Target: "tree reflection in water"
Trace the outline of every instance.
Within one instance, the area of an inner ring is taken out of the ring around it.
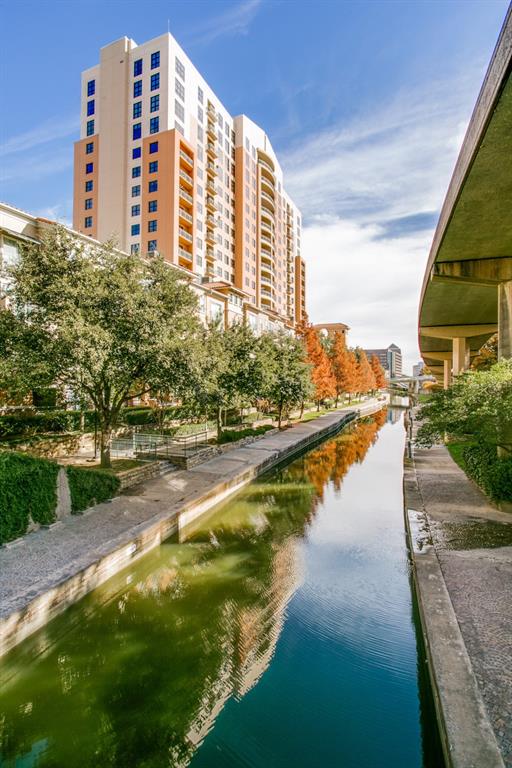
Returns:
[[[58,768],[187,766],[230,697],[241,698],[255,685],[270,663],[285,619],[287,603],[301,581],[300,543],[329,482],[338,490],[351,464],[362,461],[387,417],[382,410],[286,466],[251,484],[211,518],[201,521],[185,543],[168,542],[98,589],[3,659],[0,681],[0,765],[10,768],[19,765]]]

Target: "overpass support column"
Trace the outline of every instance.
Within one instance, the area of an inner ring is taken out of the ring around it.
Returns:
[[[507,358],[512,358],[512,280],[499,283],[498,290],[498,359]]]
[[[443,362],[443,371],[444,377],[443,381],[444,389],[448,389],[451,383],[451,359],[445,360]]]
[[[466,337],[456,337],[452,339],[453,361],[453,374],[454,376],[464,370],[466,366],[468,345]]]

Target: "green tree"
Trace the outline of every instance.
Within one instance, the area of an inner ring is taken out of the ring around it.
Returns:
[[[112,242],[94,245],[80,241],[60,226],[48,231],[41,245],[31,245],[22,249],[20,261],[12,270],[11,307],[0,314],[0,340],[9,329],[12,335],[0,362],[0,387],[10,391],[57,384],[81,396],[85,394],[97,409],[101,451],[101,466],[110,467],[110,436],[118,422],[121,409],[126,400],[152,390],[180,391],[186,381],[194,339],[198,327],[195,296],[178,273],[161,259],[145,260],[118,252]]]
[[[305,350],[302,341],[281,331],[271,334],[262,335],[260,342],[268,368],[268,373],[264,387],[264,396],[276,407],[278,414],[278,428],[282,425],[283,414],[291,408],[300,404],[314,392],[311,380],[311,368],[305,360]]]
[[[486,370],[469,370],[457,376],[449,389],[432,392],[428,401],[420,408],[417,418],[421,423],[415,441],[420,445],[428,447],[443,440],[446,434],[461,439],[471,439],[478,443],[485,443],[497,447],[502,455],[509,455],[512,451],[512,360],[503,360]]]

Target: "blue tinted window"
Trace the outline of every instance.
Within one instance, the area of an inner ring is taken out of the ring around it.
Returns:
[[[150,220],[148,223],[148,231],[151,232],[157,231],[157,220]]]
[[[134,236],[139,235],[140,233],[140,224],[134,224],[132,225],[131,226],[131,235]]]
[[[133,72],[134,76],[138,76],[142,74],[143,68],[143,63],[142,59],[141,59],[134,61],[134,70]]]
[[[95,101],[94,99],[92,100],[87,102],[87,116],[89,116],[94,115],[95,111]]]
[[[139,147],[137,147],[132,150],[132,159],[136,159],[141,157],[141,148]]]
[[[133,94],[134,98],[142,95],[142,80],[139,80],[134,82],[133,89]]]
[[[86,132],[86,136],[90,136],[94,134],[94,119],[87,121]]]
[[[132,136],[133,140],[137,140],[141,138],[142,131],[141,127],[141,123],[137,123],[132,125]]]
[[[132,178],[135,178],[140,177],[141,173],[141,168],[140,166],[136,166],[132,168]]]
[[[85,209],[92,209],[93,205],[93,200],[92,198],[88,198],[86,199],[85,200]]]
[[[85,182],[85,190],[86,192],[90,192],[93,191],[93,181],[91,180],[89,180]]]
[[[159,117],[155,117],[150,119],[150,132],[151,134],[156,133],[159,131]]]
[[[148,251],[155,251],[157,248],[157,241],[155,240],[151,240],[149,241],[148,242]]]
[[[92,142],[90,142],[86,144],[86,154],[89,154],[93,152],[94,148],[94,143]]]
[[[135,102],[133,105],[133,118],[137,118],[141,116],[142,112],[142,102],[138,101],[140,102]]]
[[[150,97],[150,112],[155,112],[159,110],[159,95],[155,95]]]
[[[140,196],[140,192],[141,188],[140,185],[134,185],[136,186],[132,186],[132,197],[135,197]]]
[[[158,171],[158,161],[154,161],[149,163],[149,173],[154,173]]]
[[[94,95],[95,93],[95,80],[92,80],[87,82],[87,96],[89,97]]]
[[[158,207],[158,204],[156,200],[154,201],[149,201],[148,207],[148,211],[151,212],[156,212]]]
[[[91,228],[92,226],[92,216],[86,216],[84,220],[84,227],[87,228]]]
[[[86,164],[86,174],[92,173],[93,171],[93,164],[92,162]]]
[[[160,53],[159,51],[151,54],[151,69],[159,68],[160,64]]]
[[[160,82],[160,75],[161,74],[158,73],[151,75],[151,80],[150,87],[151,91],[156,90],[159,88]]]
[[[158,141],[154,142],[151,142],[149,145],[149,152],[150,154],[158,152]]]
[[[136,205],[132,205],[131,210],[131,215],[134,216],[139,216],[140,214],[140,205],[138,204]]]
[[[139,244],[135,243],[136,244],[131,244],[131,254],[138,254],[139,252]]]
[[[148,186],[148,190],[150,193],[158,191],[158,181],[150,181]]]

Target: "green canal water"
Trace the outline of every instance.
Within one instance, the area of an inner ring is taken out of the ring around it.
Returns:
[[[392,411],[378,414],[259,479],[186,533],[181,542],[172,539],[103,585],[4,658],[0,674],[0,765],[4,768],[176,768],[189,765],[193,768],[438,768],[442,766],[412,594],[403,520],[402,485],[403,425]]]

